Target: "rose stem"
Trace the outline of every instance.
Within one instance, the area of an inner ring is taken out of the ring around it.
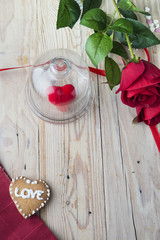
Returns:
[[[110,27],[114,19],[117,12],[116,8],[114,12],[114,13],[108,26],[108,29]]]
[[[128,34],[125,34],[126,39],[129,49],[129,50],[131,54],[132,59],[135,59],[135,55],[131,46],[131,43],[129,39]],[[116,10],[119,16],[119,18],[123,18],[122,17],[119,10],[115,0],[112,0]]]

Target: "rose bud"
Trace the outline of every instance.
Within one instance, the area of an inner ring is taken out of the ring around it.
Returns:
[[[159,69],[154,65],[146,61],[142,60],[141,60],[137,63],[130,62],[124,69],[123,68],[121,80],[120,87],[116,93],[120,92],[121,90],[121,99],[123,103],[131,107],[139,107],[137,106],[146,107],[155,107],[160,104],[160,69]]]

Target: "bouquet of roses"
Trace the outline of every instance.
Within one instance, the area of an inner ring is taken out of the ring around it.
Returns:
[[[105,74],[107,79],[107,82],[111,90],[116,86],[120,84],[120,87],[116,93],[121,92],[121,99],[123,103],[137,110],[137,118],[138,122],[143,121],[150,126],[154,126],[160,122],[160,69],[148,61],[142,60],[134,53],[133,48],[142,49],[159,44],[160,44],[160,40],[153,34],[154,28],[149,11],[147,6],[145,12],[136,7],[132,1],[128,0],[117,0],[119,1],[112,0],[115,8],[114,14],[112,16],[100,9],[103,0],[60,0],[60,2],[57,19],[57,29],[69,26],[71,29],[80,17],[80,24],[93,30],[93,34],[88,37],[85,48],[87,54],[95,67],[97,67],[99,62],[104,61]],[[118,65],[109,55],[109,53],[117,54],[122,58],[125,66],[121,71]],[[140,22],[137,18],[137,13],[146,15],[147,20],[150,25],[150,29]],[[125,45],[128,46],[131,57],[129,57],[124,47]],[[157,139],[158,131],[153,136]],[[157,144],[160,149],[160,143],[157,143]],[[119,19],[115,19],[117,15]]]

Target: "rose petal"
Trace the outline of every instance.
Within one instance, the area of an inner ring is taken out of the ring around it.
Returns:
[[[159,69],[154,65],[148,62],[143,60],[143,62],[145,66],[145,70],[142,75],[143,76],[140,76],[137,80],[136,78],[136,82],[135,80],[132,85],[129,86],[127,90],[133,90],[147,87],[152,86],[156,84],[160,83],[160,69]]]
[[[143,112],[144,110],[144,119],[146,120],[151,119],[156,116],[156,115],[160,113],[160,105],[156,107],[148,107],[144,108]]]
[[[144,93],[145,89],[136,89],[138,90],[133,90],[127,91],[127,97],[130,98],[136,95]]]
[[[152,94],[154,94],[160,96],[160,84],[158,85],[154,85],[154,87],[151,87],[147,88],[147,92],[148,91]]]
[[[157,97],[157,95],[152,95],[138,94],[134,95],[130,97],[129,98],[129,93],[127,91],[123,91],[121,94],[121,99],[123,103],[131,107],[146,106],[144,107],[153,106],[157,106],[160,102],[160,98]]]
[[[151,119],[147,121],[144,121],[145,123],[151,126],[156,125],[160,123],[160,114],[158,114],[158,115]]]
[[[121,101],[126,105],[131,106],[129,107],[134,107],[134,105],[132,99],[128,98],[127,96],[127,92],[126,91],[122,91],[121,96]]]
[[[117,91],[116,93],[118,93],[120,91],[124,91],[130,87],[144,72],[145,70],[145,66],[143,62],[143,61],[140,60],[138,63],[134,63],[132,62],[130,63],[123,69],[122,74],[121,80],[120,87]]]
[[[146,19],[153,21],[150,19],[153,17],[149,16],[146,16]]]
[[[158,88],[154,87],[149,87],[151,88],[148,88],[144,89],[146,88],[142,89],[144,88],[133,90],[127,91],[127,97],[131,98],[132,97],[135,95],[140,94],[144,94],[149,96],[150,95],[155,95],[160,96],[160,94],[158,90]]]
[[[138,107],[136,108],[137,112],[138,122],[144,121],[146,124],[151,125],[158,125],[156,124],[160,123],[160,104],[156,107]]]
[[[150,10],[150,8],[149,7],[145,7],[145,12],[149,12]]]
[[[147,24],[149,24],[149,26],[152,22],[151,17],[150,15],[148,19],[147,17],[148,21],[147,19]]]
[[[150,96],[144,95],[139,95],[137,101],[140,106],[145,106],[150,107],[148,106],[153,106],[153,103],[155,106],[158,105],[157,100],[157,96],[155,95]]]
[[[154,24],[158,24],[160,22],[157,20],[153,20]]]

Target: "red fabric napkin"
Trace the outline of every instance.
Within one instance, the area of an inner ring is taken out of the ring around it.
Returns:
[[[4,170],[1,164],[0,165],[0,240],[34,240],[58,240],[51,232],[47,227],[37,215],[33,215],[33,216],[25,220],[17,210],[15,205],[10,197],[9,192],[9,186],[11,181],[9,177]]]

